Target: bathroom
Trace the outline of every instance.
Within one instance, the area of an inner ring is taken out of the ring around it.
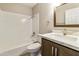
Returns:
[[[78,44],[79,40],[78,42],[79,28],[78,21],[74,21],[74,18],[78,19],[78,16],[79,16],[77,11],[79,10],[78,7],[79,7],[79,3],[56,3],[58,4],[54,3],[0,3],[0,56],[72,56],[76,55],[74,56],[79,56],[79,48]],[[67,20],[72,18],[71,17],[71,16],[75,16],[76,17],[72,17],[73,21],[71,23],[71,19],[70,21]],[[77,15],[71,15],[71,11],[75,11],[72,13],[76,13]],[[64,51],[68,51],[69,52],[64,52]],[[70,11],[70,15],[69,13]],[[70,17],[68,17],[69,15]],[[71,52],[73,53],[70,53]]]

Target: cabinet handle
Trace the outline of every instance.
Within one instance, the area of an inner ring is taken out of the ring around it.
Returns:
[[[52,55],[55,56],[55,47],[52,47]]]
[[[58,48],[55,48],[55,56],[58,56]]]
[[[52,53],[53,51],[52,55],[54,56],[58,56],[58,48],[52,47]]]

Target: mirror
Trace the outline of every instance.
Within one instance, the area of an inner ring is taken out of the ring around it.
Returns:
[[[65,20],[65,24],[72,25],[73,24],[74,25],[79,24],[79,8],[72,8],[74,9],[69,9],[65,11],[65,13],[64,20],[65,18],[64,22]]]
[[[67,3],[62,5],[61,5],[57,7],[56,8],[54,15],[54,26],[57,27],[79,27],[79,3]]]

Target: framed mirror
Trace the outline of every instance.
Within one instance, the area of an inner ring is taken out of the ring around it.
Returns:
[[[54,26],[57,27],[79,27],[79,3],[66,3],[61,5],[57,7],[56,8],[54,14]]]

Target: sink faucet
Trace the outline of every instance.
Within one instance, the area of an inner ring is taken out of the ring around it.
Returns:
[[[66,35],[66,29],[64,29],[64,35]]]

